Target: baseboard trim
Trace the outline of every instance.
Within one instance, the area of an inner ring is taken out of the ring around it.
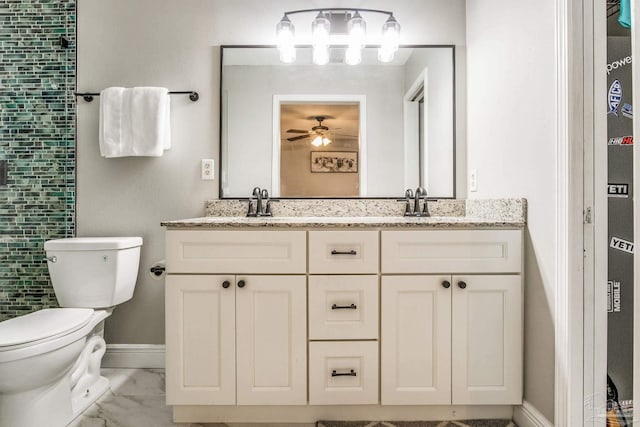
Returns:
[[[513,419],[519,427],[554,427],[553,423],[547,420],[545,416],[536,409],[531,403],[524,401],[522,405],[514,407],[514,414]]]
[[[102,367],[109,368],[148,368],[165,369],[165,345],[139,344],[108,344],[102,362]]]

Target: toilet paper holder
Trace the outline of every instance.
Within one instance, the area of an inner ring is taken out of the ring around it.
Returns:
[[[165,266],[157,264],[150,268],[150,272],[154,275],[158,277],[164,274],[165,270],[166,270]]]

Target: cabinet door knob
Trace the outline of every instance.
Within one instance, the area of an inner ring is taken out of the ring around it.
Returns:
[[[459,288],[464,289],[468,286],[467,285],[464,281],[462,281],[458,282],[458,284]]]
[[[226,280],[222,283],[222,287],[225,288],[225,289],[230,287],[230,282]]]
[[[245,285],[246,284],[244,280],[239,280],[241,281],[238,281],[237,285],[239,288],[243,288]]]
[[[450,282],[445,280],[445,281],[442,282],[442,286],[446,289],[450,288],[451,284]]]

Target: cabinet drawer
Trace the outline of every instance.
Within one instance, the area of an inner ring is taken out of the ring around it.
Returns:
[[[378,339],[378,275],[367,275],[365,276],[309,276],[309,339]]]
[[[378,341],[348,341],[346,342],[310,342],[309,347],[309,405],[368,404],[378,404]]]
[[[378,231],[354,231],[309,231],[309,273],[345,273],[349,274],[378,273]]]
[[[187,230],[169,230],[166,234],[166,265],[168,273],[306,273],[306,237],[304,231],[271,231],[217,230],[213,231]]]
[[[420,231],[416,230],[406,231],[382,231],[381,236],[382,247],[381,254],[382,265],[381,269],[383,273],[518,273],[522,270],[522,232],[518,230],[438,230]]]

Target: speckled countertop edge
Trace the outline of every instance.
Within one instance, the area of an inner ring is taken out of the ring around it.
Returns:
[[[161,222],[161,225],[171,228],[321,228],[429,228],[452,229],[485,228],[520,228],[526,225],[526,199],[465,200],[447,200],[429,201],[429,210],[433,216],[419,218],[402,216],[405,204],[394,200],[365,199],[367,200],[283,200],[273,204],[274,217],[249,218],[245,216],[247,202],[235,200],[211,200],[206,203],[206,217]]]

